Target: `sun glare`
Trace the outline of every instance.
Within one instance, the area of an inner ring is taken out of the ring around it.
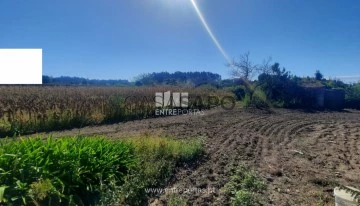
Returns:
[[[230,60],[227,54],[219,42],[209,26],[204,16],[197,5],[195,0],[191,0],[191,2],[199,18],[205,29],[208,34],[219,51],[221,53],[228,63],[230,63]]]

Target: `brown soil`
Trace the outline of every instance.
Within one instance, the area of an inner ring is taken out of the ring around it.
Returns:
[[[221,109],[214,109],[206,112],[204,116],[177,116],[149,119],[95,127],[91,127],[50,133],[55,136],[59,136],[79,134],[98,134],[116,138],[132,135],[158,133],[166,134],[180,138],[192,138],[204,135],[208,157],[203,163],[194,169],[183,169],[177,172],[169,188],[216,188],[216,193],[195,193],[181,194],[191,205],[225,205],[229,204],[229,198],[223,195],[218,191],[229,181],[230,169],[239,164],[248,165],[260,175],[268,184],[266,195],[266,205],[334,205],[332,194],[333,188],[338,184],[360,186],[360,111],[306,113],[301,111],[278,109],[267,111],[247,109],[235,109],[231,111],[225,111]],[[158,204],[167,203],[163,195],[154,201]]]

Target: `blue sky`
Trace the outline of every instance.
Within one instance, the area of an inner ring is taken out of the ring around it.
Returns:
[[[229,77],[229,68],[225,67],[226,61],[212,41],[198,17],[190,0],[9,0],[0,0],[0,48],[43,48],[43,73],[52,76],[79,76],[89,78],[112,79],[131,79],[142,73],[166,71],[208,71],[221,74],[225,78]],[[196,0],[197,4],[214,34],[230,58],[236,57],[243,53],[250,51],[253,62],[260,62],[269,56],[293,73],[300,76],[311,75],[318,69],[326,76],[351,78],[355,80],[360,79],[360,1],[356,0]]]

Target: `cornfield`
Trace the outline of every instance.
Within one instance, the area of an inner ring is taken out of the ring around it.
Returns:
[[[226,92],[207,87],[200,88],[165,86],[141,87],[89,87],[59,86],[2,86],[0,89],[0,137],[9,136],[55,130],[59,130],[90,125],[107,123],[146,118],[153,116],[155,107],[154,96],[156,92],[164,92],[168,91],[177,92],[189,92],[189,105],[196,106],[203,109],[212,106],[200,101],[195,100],[191,103],[191,97],[207,97],[211,95],[219,98],[233,95]]]

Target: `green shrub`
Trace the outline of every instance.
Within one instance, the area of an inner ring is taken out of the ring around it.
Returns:
[[[246,88],[243,87],[245,86],[238,86],[234,88],[233,87],[232,91],[235,95],[237,99],[237,100],[241,100],[245,97],[246,93]]]
[[[268,108],[269,106],[266,95],[262,90],[258,89],[252,94],[246,94],[242,101],[242,103],[243,107],[247,108],[251,107],[252,108]]]

